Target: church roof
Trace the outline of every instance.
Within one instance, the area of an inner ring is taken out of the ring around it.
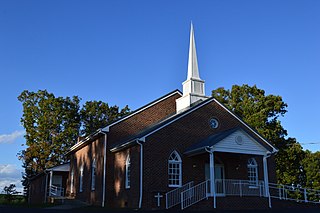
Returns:
[[[139,142],[145,142],[145,139],[149,136],[170,124],[185,116],[202,107],[214,101],[224,108],[228,112],[239,121],[246,127],[247,127],[249,131],[245,131],[253,137],[259,139],[265,143],[262,145],[273,152],[279,151],[270,143],[256,131],[247,124],[241,119],[213,97],[208,99],[200,102],[196,105],[191,107],[185,111],[181,113],[176,114],[146,129],[135,135],[133,135],[125,140],[112,146],[110,151],[115,152],[123,149]],[[234,132],[240,128],[234,128],[211,136],[214,141],[220,141],[221,139],[226,137]],[[199,147],[203,143],[208,143],[204,140],[203,142],[200,142]]]
[[[74,151],[79,149],[84,146],[95,138],[100,134],[103,132],[109,132],[109,128],[133,116],[150,107],[162,101],[163,100],[176,94],[178,94],[182,96],[182,94],[180,90],[177,89],[143,106],[116,120],[112,122],[106,126],[102,128],[97,129],[96,131],[85,137],[80,141],[70,148],[70,150],[65,154],[67,155]]]
[[[240,127],[235,127],[209,136],[198,143],[192,145],[185,150],[184,154],[192,155],[193,154],[198,154],[206,152],[206,148],[211,147],[212,147],[223,140],[230,136],[234,133],[238,131],[243,131],[253,138],[257,138],[252,133]],[[268,150],[272,151],[271,149],[264,144],[261,144],[262,146]]]
[[[206,147],[210,147],[214,145],[230,135],[240,129],[239,127],[235,128],[234,128],[220,132],[216,134],[211,135],[198,143],[194,144],[186,149],[184,153],[187,154],[188,154],[200,151],[200,150],[204,150]]]

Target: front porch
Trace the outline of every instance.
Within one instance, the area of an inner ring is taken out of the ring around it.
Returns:
[[[70,164],[66,163],[46,170],[47,171],[46,176],[47,181],[48,185],[47,185],[45,197],[45,201],[50,203],[54,203],[58,200],[61,203],[63,203],[65,199],[66,195],[66,186],[70,168]]]
[[[217,208],[217,197],[228,197],[232,196],[241,197],[256,197],[266,199],[269,194],[269,176],[273,177],[275,175],[268,170],[268,159],[274,150],[259,141],[260,139],[241,128],[234,128],[212,135],[197,143],[187,148],[184,153],[192,164],[193,168],[202,179],[195,176],[189,176],[184,178],[187,182],[195,180],[196,185],[184,190],[181,194],[181,208],[183,209],[201,200],[211,198],[213,199],[213,208]],[[271,171],[275,169],[273,167]]]
[[[265,192],[266,187],[264,181],[259,181],[257,185],[255,184],[253,185],[250,181],[246,180],[222,179],[215,179],[214,186],[214,191],[212,191],[212,185],[210,179],[189,188],[181,192],[181,209],[184,209],[204,199],[213,198],[213,207],[215,208],[217,207],[216,202],[217,204],[216,198],[219,197],[235,196],[240,197],[245,197],[249,196],[254,197],[268,197]],[[169,203],[168,207],[174,203],[170,204],[170,196],[168,196],[166,201]]]

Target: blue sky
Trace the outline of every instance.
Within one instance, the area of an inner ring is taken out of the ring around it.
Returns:
[[[287,115],[281,119],[290,136],[296,138],[307,149],[314,151],[320,150],[320,127],[317,122],[320,118],[319,78],[320,66],[320,1],[270,0],[242,0],[174,1],[170,0],[152,1],[101,1],[69,1],[0,0],[0,101],[0,192],[4,185],[13,182],[18,184],[21,170],[21,162],[17,160],[16,153],[23,148],[23,128],[20,123],[23,107],[16,97],[24,90],[36,91],[40,89],[46,89],[58,96],[80,96],[83,102],[90,100],[100,100],[122,107],[127,104],[133,110],[175,89],[181,89],[181,83],[186,79],[190,23],[192,19],[194,26],[200,75],[206,82],[206,92],[209,96],[212,90],[221,87],[230,89],[232,85],[255,84],[269,94],[280,95],[289,106]]]

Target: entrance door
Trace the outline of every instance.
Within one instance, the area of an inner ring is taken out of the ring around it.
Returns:
[[[216,195],[219,196],[224,196],[225,191],[224,176],[224,166],[221,164],[215,164],[214,169],[215,181],[215,185]],[[205,178],[206,180],[210,179],[210,164],[205,164]]]
[[[52,184],[54,186],[58,187],[62,187],[62,176],[60,175],[53,175]]]

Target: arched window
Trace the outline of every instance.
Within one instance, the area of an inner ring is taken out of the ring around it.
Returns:
[[[168,173],[169,187],[180,187],[182,183],[182,161],[180,156],[177,151],[173,151],[170,155],[168,161]]]
[[[250,185],[254,185],[254,186],[258,185],[258,166],[256,160],[254,158],[250,158],[248,161],[247,167],[248,171],[248,175],[249,183]]]
[[[70,193],[73,194],[74,192],[74,169],[71,170],[71,174],[70,189]]]
[[[130,187],[130,186],[131,180],[130,182],[131,174],[131,168],[130,155],[128,155],[126,161],[125,177],[125,188],[129,189]]]
[[[93,162],[91,168],[92,166],[91,171],[91,190],[95,190],[95,186],[96,174],[96,159],[93,159]]]
[[[82,164],[80,168],[79,183],[79,192],[83,192],[83,175],[84,167]]]

